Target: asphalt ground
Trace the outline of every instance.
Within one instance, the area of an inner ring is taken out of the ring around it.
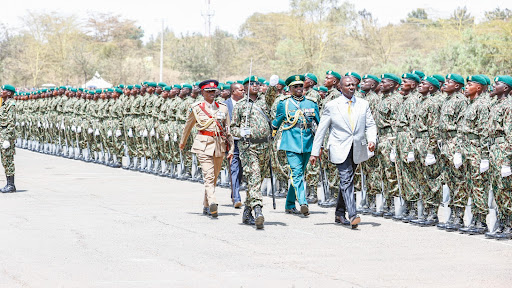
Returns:
[[[470,236],[400,223],[370,216],[362,216],[362,222],[356,231],[334,224],[334,210],[311,205],[309,218],[284,214],[284,199],[277,199],[277,209],[273,211],[271,198],[266,196],[263,211],[266,221],[264,230],[241,224],[242,210],[232,208],[229,189],[218,188],[219,219],[211,219],[202,215],[203,188],[201,184],[181,181],[18,149],[15,157],[17,193],[0,195],[0,287],[512,287],[512,241],[487,240],[482,236]]]

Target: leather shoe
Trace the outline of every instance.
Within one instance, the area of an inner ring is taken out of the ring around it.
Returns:
[[[218,216],[218,210],[217,212],[218,205],[216,204],[210,204],[209,208],[210,212],[210,216],[213,218],[217,218]]]
[[[242,204],[241,202],[237,202],[235,203],[234,204],[234,208],[239,209],[241,208]]]
[[[288,214],[292,214],[297,215],[301,214],[300,210],[299,212],[294,206],[292,209],[285,209],[285,212]]]
[[[255,221],[255,225],[257,229],[263,229],[264,227],[264,217],[262,213],[262,207],[258,205],[257,204],[254,208]]]
[[[360,215],[356,215],[352,217],[351,216],[350,223],[352,225],[352,229],[356,229],[361,220],[359,216]]]
[[[242,223],[248,225],[255,225],[255,220],[252,214],[252,210],[249,206],[245,206],[244,208],[242,220]]]
[[[301,212],[304,216],[308,216],[310,213],[309,214],[309,209],[307,205],[306,204],[302,204],[304,205],[301,205],[300,210],[300,214]]]
[[[344,215],[340,216],[335,216],[335,223],[338,224],[346,226],[349,226],[350,225],[350,221],[346,219]]]
[[[209,215],[210,213],[209,207],[203,207],[203,215]]]
[[[314,196],[312,196],[307,199],[308,204],[316,204],[318,202],[318,198]]]

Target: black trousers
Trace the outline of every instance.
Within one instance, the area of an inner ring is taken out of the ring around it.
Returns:
[[[357,214],[356,210],[354,190],[354,178],[355,170],[357,166],[353,161],[353,149],[352,147],[345,161],[340,164],[336,164],[339,174],[340,182],[338,199],[335,214],[337,216],[345,216],[345,212],[349,211],[348,212],[349,219]]]

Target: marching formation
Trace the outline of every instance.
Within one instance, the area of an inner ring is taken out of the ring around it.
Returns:
[[[354,133],[358,128],[358,106],[368,102],[370,114],[366,118],[366,139],[351,142],[366,149],[369,159],[354,166],[355,198],[357,213],[382,217],[422,226],[436,226],[440,229],[470,234],[484,234],[489,238],[512,239],[512,187],[510,162],[512,157],[512,76],[495,76],[493,83],[486,75],[473,75],[466,78],[456,74],[426,76],[421,70],[397,75],[386,73],[380,77],[349,72],[343,76],[334,71],[327,71],[322,87],[314,74],[294,75],[284,80],[274,75],[268,81],[254,75],[241,81],[221,83],[215,80],[169,86],[165,83],[147,82],[101,90],[91,90],[63,87],[18,93],[10,84],[2,86],[2,104],[0,108],[2,163],[6,170],[7,184],[0,192],[14,192],[14,144],[25,149],[180,179],[203,182],[205,186],[204,214],[217,217],[216,184],[231,187],[233,207],[244,208],[242,223],[264,228],[263,196],[286,197],[285,213],[303,216],[309,216],[309,205],[317,203],[322,207],[336,207],[336,223],[356,228],[360,217],[350,210],[350,200],[340,194],[347,188],[339,163],[333,163],[334,147],[324,130],[316,136],[317,129],[335,108],[328,106],[343,95],[347,100],[338,107],[348,107],[347,125]],[[376,143],[372,143],[369,127],[375,125],[378,136]],[[318,202],[317,189],[324,192],[324,201]],[[324,143],[318,152],[313,149],[313,142]],[[245,204],[241,201],[240,192],[246,186]],[[345,152],[351,157],[359,148]],[[345,205],[350,215],[345,218]]]

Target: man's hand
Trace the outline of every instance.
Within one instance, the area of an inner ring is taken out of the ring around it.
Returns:
[[[183,150],[185,148],[185,144],[180,144],[179,147],[180,150]]]
[[[229,155],[228,153],[227,159],[229,160],[230,166],[233,159],[234,155],[235,154],[230,153]]]
[[[371,152],[374,152],[375,150],[375,143],[373,142],[369,142],[368,146],[368,150]]]
[[[318,156],[310,156],[310,157],[309,161],[312,166],[313,166],[315,165],[318,158]]]

